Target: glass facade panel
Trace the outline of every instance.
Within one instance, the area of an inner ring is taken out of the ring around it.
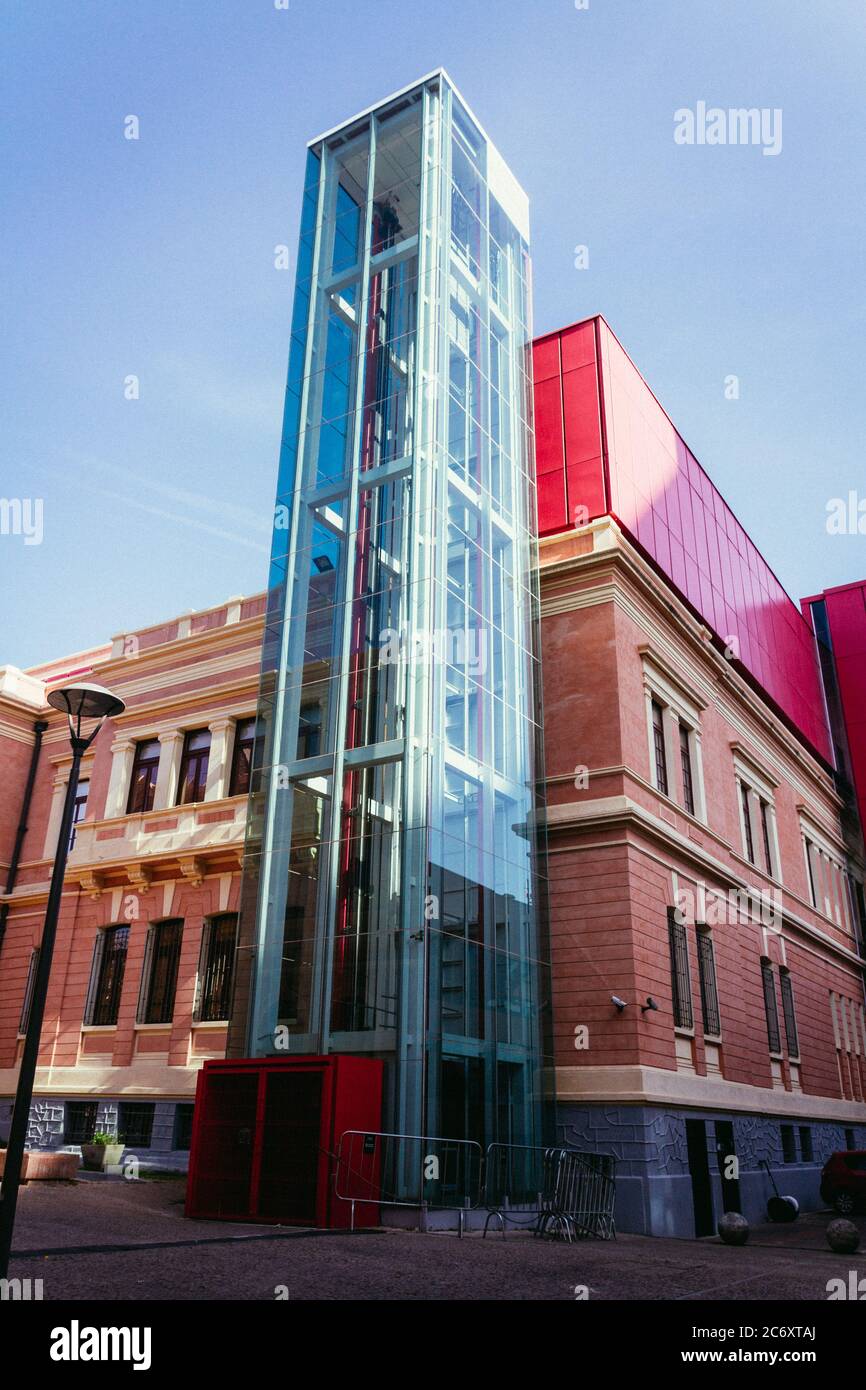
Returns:
[[[261,766],[253,780],[230,1053],[362,1051],[386,1060],[386,1130],[484,1141],[545,1142],[542,1084],[550,993],[539,884],[545,860],[538,825],[535,779],[540,755],[529,386],[528,230],[525,197],[441,73],[313,145],[308,162],[259,711]]]

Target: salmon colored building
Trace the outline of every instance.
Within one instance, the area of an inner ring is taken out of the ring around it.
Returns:
[[[760,1220],[771,1192],[767,1163],[786,1192],[815,1208],[821,1167],[832,1150],[866,1146],[866,1020],[864,1016],[863,842],[842,768],[835,768],[813,631],[731,512],[604,321],[592,319],[535,341],[534,360],[557,1112],[562,1134],[579,1148],[616,1155],[618,1222],[628,1229],[667,1234],[709,1234],[724,1209]],[[858,657],[842,673],[850,710],[866,647],[862,593],[858,590],[845,640]]]
[[[224,1055],[235,954],[236,924],[261,644],[263,598],[240,599],[154,627],[120,635],[107,645],[27,672],[0,667],[0,760],[4,790],[0,817],[0,981],[0,1136],[8,1127],[71,756],[66,721],[46,705],[46,690],[69,679],[92,679],[119,692],[127,708],[100,732],[83,765],[45,1017],[28,1142],[33,1147],[75,1147],[98,1130],[119,1133],[141,1161],[176,1168],[186,1165],[197,1071],[205,1059]]]

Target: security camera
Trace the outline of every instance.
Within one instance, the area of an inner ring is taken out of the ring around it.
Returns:
[[[610,999],[620,1013],[627,1007],[627,1002],[615,995],[612,995]]]

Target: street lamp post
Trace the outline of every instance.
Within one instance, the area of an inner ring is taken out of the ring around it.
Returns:
[[[32,1000],[17,1087],[0,1194],[0,1279],[7,1276],[15,1217],[40,1040],[74,812],[82,756],[92,743],[106,718],[121,713],[126,706],[121,699],[102,687],[88,684],[73,684],[54,690],[47,696],[49,705],[67,714],[73,755],[47,905]],[[82,733],[82,721],[96,719],[96,725],[85,738]]]

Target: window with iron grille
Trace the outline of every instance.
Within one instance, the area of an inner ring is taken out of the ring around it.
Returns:
[[[755,864],[755,855],[751,819],[749,789],[746,784],[741,782],[740,787],[746,855],[750,863]]]
[[[205,729],[186,732],[184,740],[176,804],[181,805],[198,803],[204,800],[205,796],[211,739],[210,731]]]
[[[815,852],[815,847],[812,842],[808,837],[804,837],[807,865],[810,896],[812,906],[817,908],[818,904],[816,882],[813,856]]]
[[[676,920],[676,909],[668,908],[669,941],[671,969],[673,1010],[675,1026],[689,1029],[693,1027],[693,1016],[686,926]]]
[[[797,1163],[797,1154],[795,1134],[793,1126],[789,1125],[780,1125],[783,1156],[783,1163]]]
[[[148,740],[136,743],[127,809],[128,814],[146,812],[152,810],[157,779],[160,756],[160,745],[158,740]]]
[[[814,1153],[812,1135],[811,1129],[806,1126],[799,1126],[800,1148],[800,1153],[801,1161],[805,1163],[814,1161]]]
[[[668,778],[663,718],[663,708],[657,701],[652,700],[652,720],[655,762],[656,785],[659,791],[666,795],[668,794]]]
[[[146,1149],[150,1147],[154,1114],[154,1107],[153,1103],[121,1102],[118,1107],[118,1136],[128,1148]]]
[[[773,859],[771,847],[769,824],[769,805],[762,797],[759,802],[764,854],[767,873],[773,876]]]
[[[91,1142],[96,1128],[97,1114],[97,1102],[85,1101],[87,1102],[66,1102],[64,1109],[64,1143],[68,1145],[79,1145]]]
[[[178,1104],[175,1109],[172,1145],[173,1150],[185,1151],[190,1149],[194,1108],[193,1104]]]
[[[19,1023],[19,1034],[25,1035],[28,1029],[32,1008],[36,977],[40,955],[40,948],[36,947],[32,950],[29,964],[24,996]]]
[[[852,1150],[856,1148],[855,1138],[855,1134],[854,1130],[850,1128],[845,1128],[845,1146],[848,1151]]]
[[[691,751],[691,730],[685,725],[680,723],[679,728],[684,804],[686,811],[691,815],[695,815],[695,806]]]
[[[125,926],[115,926],[98,931],[96,939],[84,1016],[85,1025],[108,1026],[116,1024],[124,977],[129,933],[129,928]]]
[[[236,721],[232,766],[229,787],[229,796],[249,793],[255,746],[256,720],[255,717]]]
[[[167,1023],[172,1022],[183,925],[181,919],[171,919],[151,924],[148,930],[136,1021],[140,1023]]]
[[[778,1054],[781,1050],[781,1043],[775,986],[772,964],[767,960],[762,960],[761,966],[769,1049],[771,1053]]]
[[[702,1011],[705,1033],[717,1037],[721,1031],[721,1027],[713,944],[710,932],[699,928],[697,932],[697,944]]]
[[[780,977],[783,1012],[788,1053],[793,1058],[799,1057],[799,1047],[792,981],[789,971],[785,969],[780,969]]]
[[[237,924],[236,914],[222,914],[205,921],[203,929],[197,981],[197,996],[193,1015],[197,1022],[207,1022],[228,1020],[230,1011]]]

